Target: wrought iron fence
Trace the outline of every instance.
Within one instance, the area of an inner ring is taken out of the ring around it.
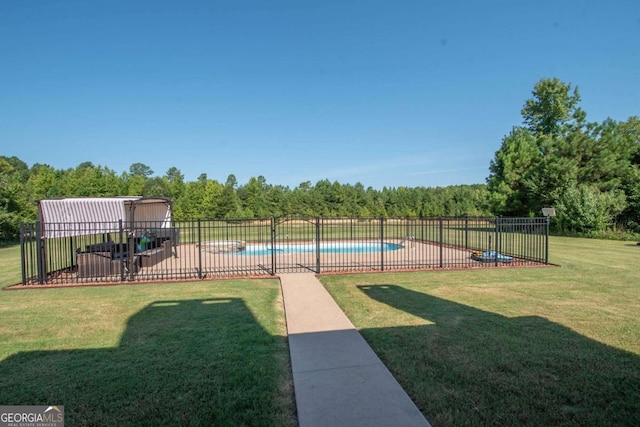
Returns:
[[[201,279],[217,277],[266,276],[289,272],[311,271],[315,273],[493,267],[548,264],[548,238],[549,224],[547,218],[437,218],[417,219],[395,218],[328,218],[293,215],[276,218],[259,219],[174,221],[168,229],[166,224],[149,222],[120,223],[112,227],[112,233],[92,234],[91,230],[106,230],[94,223],[22,224],[21,232],[22,284],[89,283]]]

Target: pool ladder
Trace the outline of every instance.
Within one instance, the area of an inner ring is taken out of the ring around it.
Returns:
[[[400,244],[404,246],[407,241],[410,242],[410,247],[411,249],[415,248],[415,236],[407,235],[401,239],[401,243]]]

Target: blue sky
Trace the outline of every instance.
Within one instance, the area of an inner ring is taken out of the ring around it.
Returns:
[[[640,3],[636,1],[356,1],[267,1],[0,1],[0,155],[17,156],[28,164],[45,163],[57,168],[72,168],[87,160],[123,173],[135,162],[145,163],[159,176],[175,165],[191,181],[203,173],[222,182],[233,172],[241,184],[262,174],[268,183],[295,186],[304,181],[330,180],[379,188],[405,186],[442,186],[485,182],[490,162],[505,135],[521,121],[520,111],[537,80],[553,76],[579,87],[588,120],[623,119],[640,114]]]

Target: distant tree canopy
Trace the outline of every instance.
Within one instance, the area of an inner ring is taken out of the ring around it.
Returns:
[[[36,164],[30,168],[19,159],[0,156],[0,240],[4,241],[17,239],[20,221],[35,221],[37,212],[33,201],[54,197],[103,197],[129,195],[156,196],[168,197],[174,200],[174,215],[176,219],[261,218],[293,212],[322,216],[359,216],[363,217],[380,216],[424,217],[431,216],[468,216],[490,215],[487,203],[490,198],[485,184],[432,188],[384,188],[380,190],[365,187],[359,183],[354,185],[322,180],[314,184],[306,180],[293,189],[286,186],[269,184],[263,176],[251,177],[246,184],[239,184],[234,174],[229,175],[224,183],[210,179],[205,172],[192,182],[185,182],[183,173],[173,166],[163,176],[154,176],[149,166],[139,163],[132,164],[128,171],[120,174],[104,166],[96,166],[89,162],[82,163],[73,169],[58,170],[48,165]]]
[[[615,226],[640,233],[640,121],[637,116],[620,123],[609,118],[601,123],[586,122],[586,113],[579,108],[580,97],[578,89],[557,79],[542,79],[535,85],[532,98],[526,101],[522,110],[523,126],[514,127],[503,140],[490,165],[490,175],[487,180],[491,198],[491,211],[501,215],[539,215],[542,207],[555,207],[558,215],[555,223],[561,230],[579,232],[602,231]]]

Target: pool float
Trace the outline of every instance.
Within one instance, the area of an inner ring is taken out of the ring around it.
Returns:
[[[495,251],[492,250],[488,251],[483,251],[485,252],[476,251],[472,253],[471,258],[474,260],[485,263],[495,262],[508,263],[512,262],[513,257],[504,255]]]

